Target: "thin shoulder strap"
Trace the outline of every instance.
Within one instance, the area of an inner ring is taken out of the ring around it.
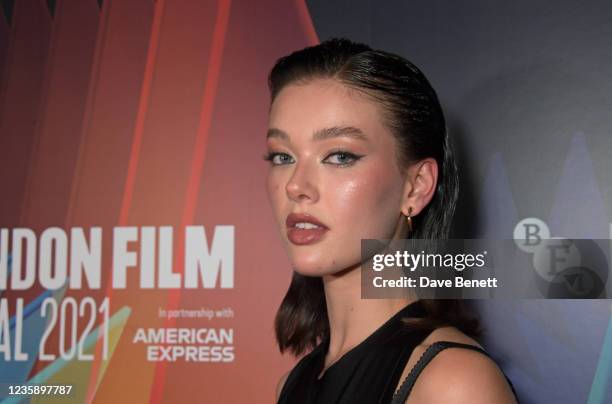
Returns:
[[[477,351],[484,354],[492,359],[486,351],[479,347],[473,345],[450,341],[438,341],[433,343],[426,349],[410,372],[404,380],[392,399],[391,404],[404,404],[408,397],[418,377],[427,364],[441,351],[447,348],[456,347],[470,349]],[[513,385],[508,377],[504,374],[518,403],[519,402]]]

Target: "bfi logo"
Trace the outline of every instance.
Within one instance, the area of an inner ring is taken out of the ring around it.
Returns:
[[[601,298],[609,272],[608,255],[603,252],[602,247],[612,252],[612,240],[608,240],[608,246],[597,245],[600,240],[576,239],[552,235],[549,226],[541,219],[534,217],[528,217],[520,221],[514,228],[513,237],[515,245],[521,250],[532,255],[532,265],[537,275],[536,282],[541,292],[550,298]],[[612,239],[612,222],[610,226],[610,239]]]

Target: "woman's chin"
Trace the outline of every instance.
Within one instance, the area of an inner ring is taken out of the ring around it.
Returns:
[[[298,273],[305,276],[309,276],[318,277],[332,274],[338,271],[338,269],[328,264],[323,264],[319,262],[307,262],[293,261],[292,264],[293,269]]]
[[[334,272],[333,270],[319,267],[315,267],[294,265],[293,267],[295,271],[301,275],[305,276],[316,277],[320,277]]]
[[[297,262],[293,262],[292,268],[298,273],[305,276],[319,277],[327,275],[340,275],[349,270],[354,268],[353,266],[347,267],[343,267],[336,265],[308,263],[308,264]]]

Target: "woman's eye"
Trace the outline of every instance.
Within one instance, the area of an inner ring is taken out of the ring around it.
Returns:
[[[335,165],[340,166],[346,166],[350,165],[354,163],[362,157],[349,152],[341,151],[337,151],[329,154],[323,161],[323,163]],[[292,156],[286,153],[274,152],[269,152],[263,156],[263,159],[270,162],[273,165],[280,165],[291,164],[295,162]]]
[[[340,151],[332,153],[325,158],[323,162],[328,162],[331,164],[343,166],[349,165],[357,161],[357,160],[363,156],[358,156],[352,153]]]
[[[271,162],[272,165],[282,165],[291,163],[293,159],[291,156],[285,153],[271,152],[264,155],[263,159],[267,161]]]

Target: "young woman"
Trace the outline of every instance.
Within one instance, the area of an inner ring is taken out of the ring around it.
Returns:
[[[516,403],[513,388],[501,370],[476,341],[477,325],[466,317],[458,301],[402,299],[360,299],[361,239],[446,238],[457,198],[457,171],[437,95],[419,68],[399,56],[344,39],[333,39],[280,58],[269,75],[271,98],[266,158],[270,164],[266,188],[294,271],[292,282],[275,318],[276,335],[281,352],[288,350],[297,356],[307,353],[290,372],[281,377],[277,391],[278,403]]]

